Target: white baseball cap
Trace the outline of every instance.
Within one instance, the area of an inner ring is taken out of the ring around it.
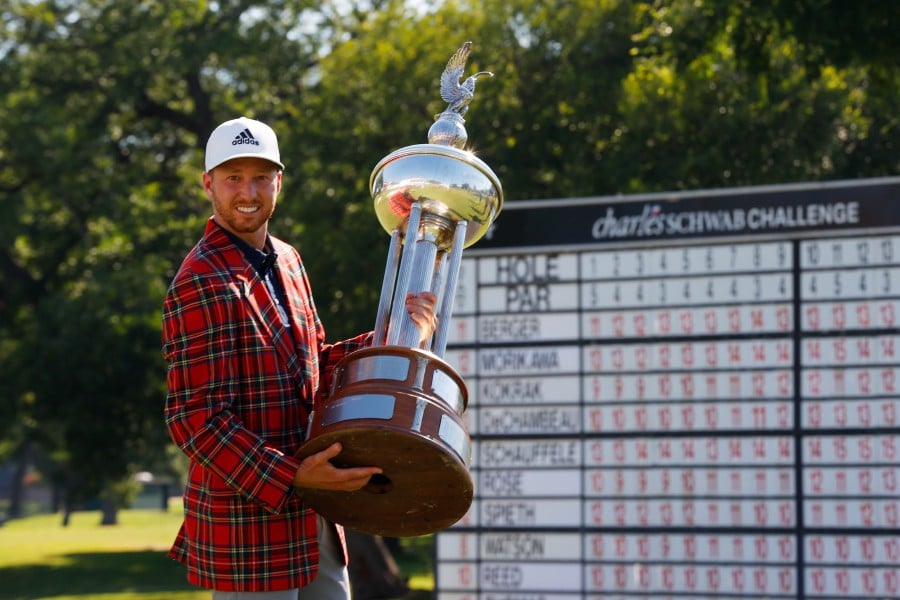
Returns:
[[[207,172],[227,161],[236,158],[253,157],[265,159],[277,165],[279,169],[284,170],[284,166],[280,160],[280,156],[276,134],[269,126],[262,122],[244,117],[240,117],[220,124],[212,133],[207,141],[205,157],[205,168]]]

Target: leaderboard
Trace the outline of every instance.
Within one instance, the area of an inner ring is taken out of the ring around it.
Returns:
[[[436,535],[436,595],[443,600],[571,600],[575,598],[899,598],[900,588],[900,177],[824,184],[515,204],[506,208],[485,240],[466,252],[460,272],[447,359],[466,380],[469,391],[467,426],[472,439],[475,500],[458,524]]]

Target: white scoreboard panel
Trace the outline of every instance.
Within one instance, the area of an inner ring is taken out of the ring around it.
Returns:
[[[466,417],[473,444],[474,503],[460,523],[436,535],[436,596],[448,600],[533,600],[691,598],[900,598],[900,177],[824,184],[507,205],[488,237],[466,252],[460,273],[447,358],[466,380],[470,396]]]

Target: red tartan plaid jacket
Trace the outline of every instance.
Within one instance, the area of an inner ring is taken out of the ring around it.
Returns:
[[[290,336],[264,283],[221,227],[210,218],[203,237],[184,260],[167,293],[163,309],[163,354],[168,362],[165,420],[172,440],[189,458],[189,472],[184,494],[184,521],[169,555],[187,566],[190,583],[222,591],[272,591],[302,587],[312,581],[319,567],[316,516],[293,491],[292,481],[300,463],[292,456],[304,440],[308,417],[320,388],[326,390],[333,367],[344,355],[370,343],[371,333],[331,345],[324,343],[324,330],[315,310],[307,277],[298,252],[280,239],[270,238],[278,257],[275,267],[285,290],[293,329]]]

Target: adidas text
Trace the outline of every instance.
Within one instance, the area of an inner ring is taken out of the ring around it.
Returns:
[[[250,130],[246,128],[238,134],[232,141],[232,145],[242,145],[247,144],[259,146],[261,144],[255,138],[250,131]]]

